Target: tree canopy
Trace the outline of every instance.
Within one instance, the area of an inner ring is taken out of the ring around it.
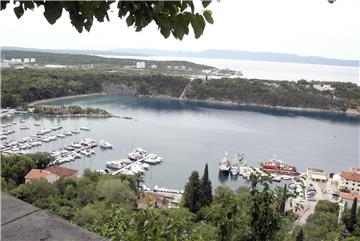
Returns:
[[[113,1],[109,0],[101,1],[47,1],[43,0],[37,1],[15,1],[14,12],[17,18],[21,18],[25,11],[41,7],[44,7],[44,16],[50,24],[54,24],[62,15],[63,12],[68,12],[72,24],[80,34],[84,28],[89,32],[93,24],[95,18],[98,22],[110,21],[109,14],[113,3],[117,2],[118,17],[122,19],[125,18],[127,25],[135,27],[135,31],[140,31],[154,21],[162,35],[167,39],[171,33],[177,39],[182,40],[184,35],[189,35],[189,24],[194,32],[195,38],[199,38],[203,33],[206,23],[213,24],[212,12],[206,8],[212,1],[202,1],[202,10],[196,11],[193,1]],[[7,5],[11,1],[1,1],[1,10],[6,9]]]

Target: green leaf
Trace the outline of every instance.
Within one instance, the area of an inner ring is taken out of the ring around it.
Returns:
[[[212,12],[209,10],[205,10],[203,13],[204,18],[205,18],[208,23],[213,24],[214,22],[212,16]]]
[[[47,19],[50,24],[54,24],[58,18],[60,18],[62,14],[62,6],[60,2],[56,1],[48,1],[44,3],[45,10],[44,13],[45,18]]]
[[[208,0],[207,0],[203,0],[202,3],[203,7],[205,8],[212,2]]]
[[[22,6],[22,4],[18,5],[20,6],[14,8],[14,10],[15,14],[18,19],[24,14],[24,10]]]
[[[126,22],[128,26],[130,26],[134,23],[135,19],[134,19],[133,15],[130,15],[126,18]]]

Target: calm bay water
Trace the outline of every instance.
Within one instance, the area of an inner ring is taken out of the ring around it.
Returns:
[[[218,179],[218,163],[226,151],[231,158],[236,152],[244,153],[247,163],[258,166],[259,161],[276,157],[296,166],[301,171],[305,171],[307,167],[313,167],[325,169],[329,172],[338,172],[344,169],[359,166],[359,135],[360,119],[350,118],[343,115],[278,111],[259,108],[229,107],[198,102],[119,96],[93,96],[55,101],[51,104],[89,106],[103,108],[115,114],[131,116],[135,120],[127,120],[115,118],[107,119],[85,118],[52,118],[44,117],[38,118],[28,117],[27,124],[33,129],[20,131],[17,125],[14,137],[18,138],[34,133],[39,129],[63,124],[65,131],[84,126],[91,128],[91,132],[83,132],[79,135],[70,137],[43,145],[39,150],[53,150],[73,141],[78,141],[84,138],[93,138],[98,141],[103,139],[113,144],[115,149],[103,151],[97,148],[96,155],[89,158],[83,158],[65,165],[82,170],[87,167],[94,170],[105,168],[105,162],[126,157],[128,152],[134,147],[142,147],[163,157],[163,163],[152,167],[146,174],[145,179],[148,186],[156,185],[181,189],[193,169],[202,173],[205,163],[209,163],[209,170],[213,186],[218,186],[223,180]],[[223,183],[235,188],[245,182],[240,177],[236,180],[227,180]],[[35,121],[40,123],[41,127],[32,126]]]
[[[104,57],[141,59],[146,60],[158,60],[162,61],[169,60],[180,60],[189,61],[194,63],[207,65],[222,69],[227,68],[238,71],[242,71],[245,78],[256,78],[274,80],[282,80],[297,81],[301,79],[305,79],[309,81],[314,80],[325,81],[329,81],[352,82],[358,84],[360,83],[359,76],[359,67],[345,66],[322,65],[295,63],[274,62],[264,61],[256,61],[232,59],[199,58],[189,57],[150,56],[131,56],[101,55]]]

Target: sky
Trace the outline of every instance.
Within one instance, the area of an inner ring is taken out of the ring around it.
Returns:
[[[199,51],[209,49],[229,49],[236,50],[290,53],[306,56],[318,56],[343,59],[359,59],[360,0],[338,0],[333,4],[329,4],[327,0],[219,0],[210,4],[208,8],[213,11],[214,24],[206,26],[203,36],[196,40],[193,34],[184,37],[182,41],[177,40],[170,36],[167,40],[160,34],[155,24],[151,24],[140,32],[136,32],[132,27],[127,27],[125,20],[117,18],[116,4],[114,4],[114,11],[110,13],[110,22],[100,23],[95,22],[90,32],[79,33],[71,24],[67,12],[63,12],[62,16],[54,25],[50,25],[44,17],[42,8],[25,12],[24,16],[18,20],[15,15],[12,7],[8,6],[6,10],[0,12],[0,45],[49,49],[81,49],[102,50],[120,48],[146,48],[170,50],[182,50]]]

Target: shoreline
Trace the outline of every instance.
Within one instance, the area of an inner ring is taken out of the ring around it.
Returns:
[[[190,101],[207,103],[212,104],[218,104],[226,106],[253,107],[264,108],[268,109],[293,111],[300,112],[320,113],[339,114],[344,114],[347,116],[360,117],[360,112],[354,109],[349,109],[346,111],[340,111],[328,110],[312,108],[294,107],[278,106],[263,105],[259,104],[243,103],[239,103],[231,101],[225,101],[210,99],[201,100],[199,99],[192,99],[188,98],[182,99],[174,97],[168,96],[139,95],[135,95],[135,97],[149,97],[159,99],[165,99]],[[28,107],[35,107],[36,105],[45,104],[54,101],[58,100],[71,99],[81,97],[96,96],[100,96],[111,95],[104,93],[88,93],[90,94],[75,95],[60,97],[41,100],[32,102],[28,104]]]
[[[70,99],[81,97],[95,96],[108,95],[104,93],[88,93],[90,94],[73,95],[60,97],[45,99],[34,101],[29,103],[28,106],[29,107],[35,107],[37,105],[46,104],[46,103],[59,100]]]

